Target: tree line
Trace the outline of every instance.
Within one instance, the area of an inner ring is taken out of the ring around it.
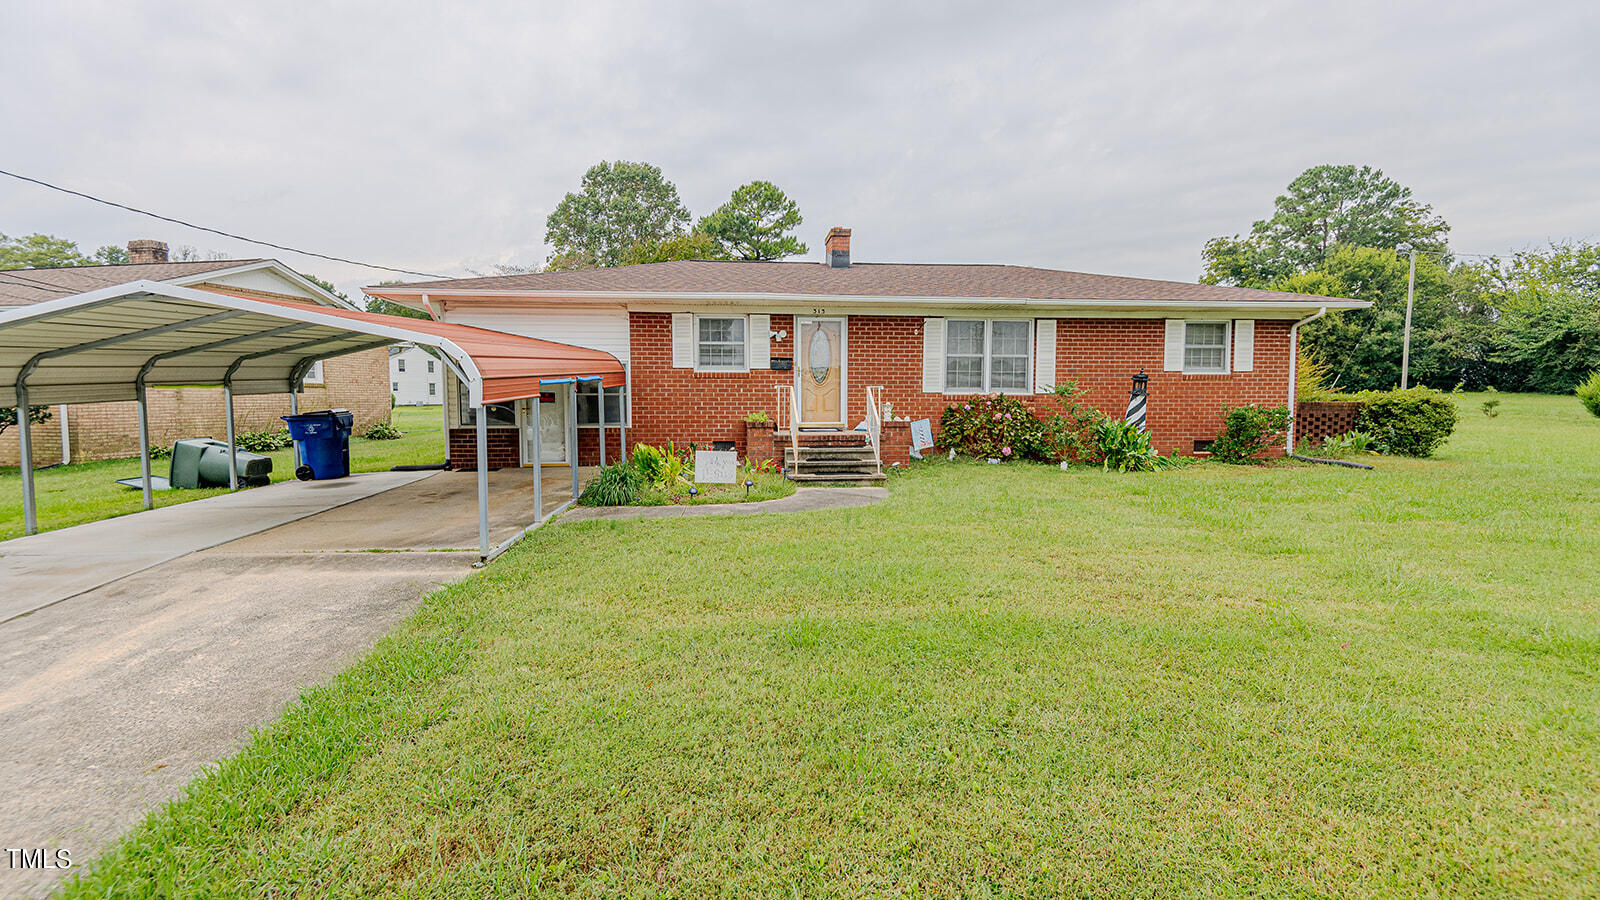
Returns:
[[[1600,369],[1600,244],[1573,242],[1486,258],[1457,255],[1449,249],[1449,224],[1405,187],[1369,166],[1325,165],[1306,169],[1275,200],[1271,217],[1255,222],[1248,233],[1215,238],[1204,245],[1202,282],[1371,300],[1370,309],[1334,312],[1301,328],[1301,347],[1329,373],[1326,387],[1383,390],[1399,385],[1409,256],[1395,249],[1405,243],[1417,249],[1410,374],[1412,382],[1447,389],[1568,393],[1591,372]]]

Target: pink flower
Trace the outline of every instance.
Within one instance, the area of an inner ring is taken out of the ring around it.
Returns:
[[[1007,456],[1012,455],[1012,448],[1008,447],[1002,447],[1002,455]]]
[[[998,421],[1002,418],[1001,414],[997,413],[993,414],[993,419]]]
[[[971,404],[965,404],[963,408],[966,410],[971,410],[972,408]]]
[[[1009,413],[1005,413],[1004,417],[1006,420],[1010,420],[1013,416]]]

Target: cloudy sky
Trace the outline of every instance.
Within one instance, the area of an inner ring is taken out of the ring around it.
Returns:
[[[0,62],[0,167],[233,232],[356,259],[452,275],[544,260],[544,219],[590,164],[608,158],[659,164],[696,216],[711,211],[740,182],[775,181],[800,203],[814,259],[828,225],[852,226],[857,260],[1013,263],[1193,281],[1206,238],[1247,229],[1296,173],[1316,163],[1371,163],[1408,186],[1451,222],[1460,252],[1502,252],[1564,239],[1600,239],[1599,4],[1266,2],[1245,13],[1240,3],[970,2],[752,4],[748,3],[177,3],[75,2],[6,4],[0,18],[8,52]],[[146,236],[235,256],[271,255],[348,288],[392,276],[217,238],[0,178],[0,233],[52,232],[91,247]]]

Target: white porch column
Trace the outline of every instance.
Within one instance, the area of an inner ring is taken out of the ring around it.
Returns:
[[[476,447],[479,532],[481,555],[486,560],[491,550],[489,532],[487,448],[487,411],[486,404],[480,404],[476,410]]]
[[[29,413],[30,408],[27,388],[19,382],[16,387],[19,452],[19,463],[22,478],[25,534],[36,534],[38,529],[33,466],[32,459],[32,446]]]
[[[631,369],[628,364],[624,364],[624,382],[622,394],[619,403],[619,409],[621,416],[619,423],[619,448],[623,462],[628,459],[626,436],[627,424],[631,407]]]

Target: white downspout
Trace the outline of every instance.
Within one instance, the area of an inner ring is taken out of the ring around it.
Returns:
[[[60,404],[58,408],[60,423],[60,433],[61,465],[71,465],[71,456],[70,433],[67,404]]]
[[[1327,307],[1321,307],[1318,312],[1293,324],[1290,331],[1288,401],[1289,416],[1286,437],[1286,454],[1293,455],[1295,447],[1295,425],[1297,410],[1297,373],[1298,351],[1298,332],[1300,327],[1325,315],[1328,311]]]

